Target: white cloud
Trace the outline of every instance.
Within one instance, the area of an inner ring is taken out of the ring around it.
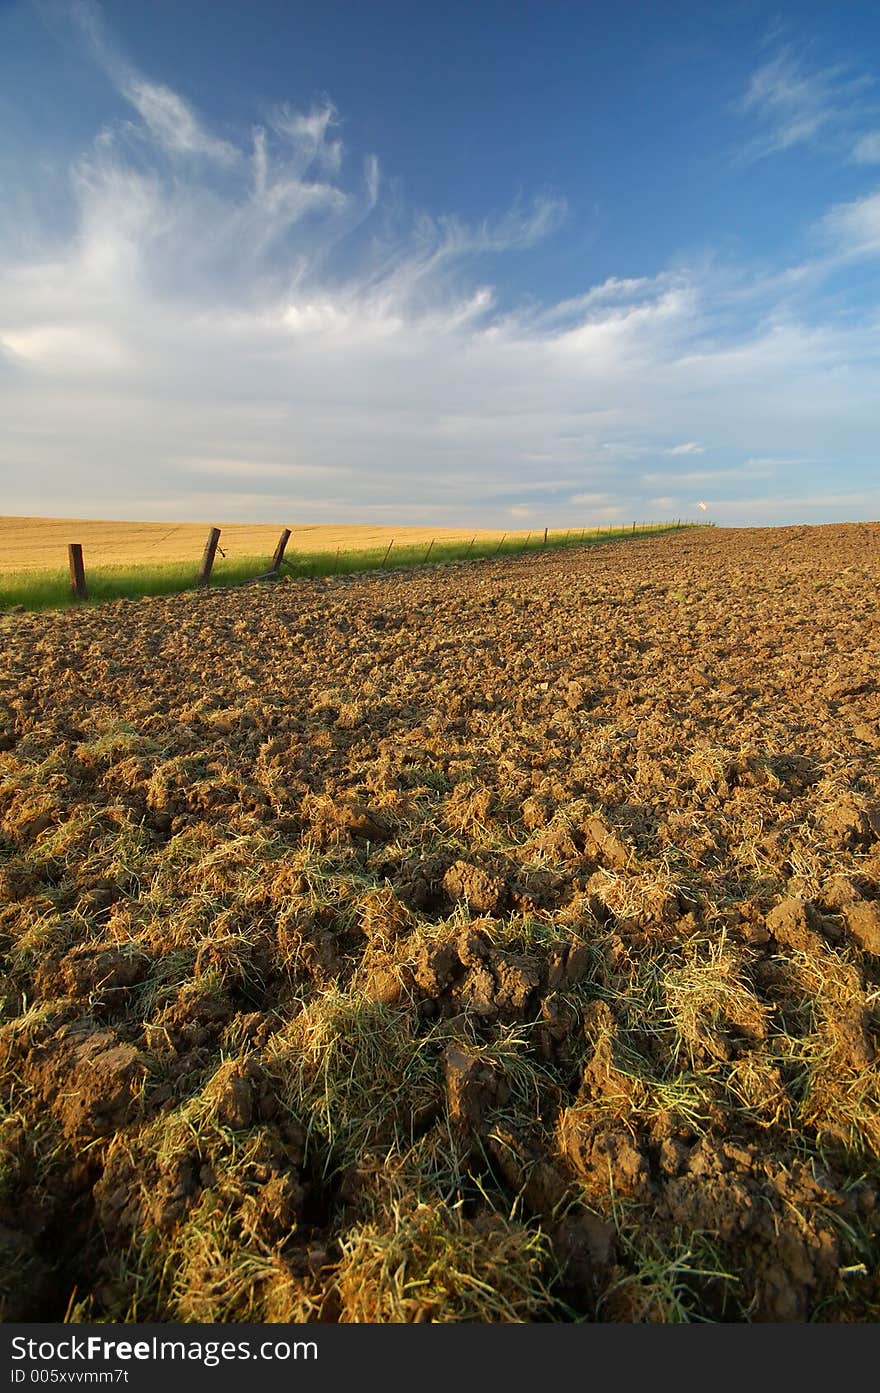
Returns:
[[[272,117],[272,125],[277,132],[288,137],[293,148],[298,151],[302,169],[307,169],[313,162],[321,165],[331,174],[337,173],[341,166],[343,146],[340,139],[328,140],[328,132],[338,124],[338,114],[332,103],[326,102],[306,113],[299,112],[288,104],[283,104],[276,109]]]
[[[115,369],[126,362],[125,348],[117,337],[98,326],[49,324],[35,326],[6,334],[2,344],[27,365],[48,370],[61,366],[64,371],[87,374],[97,369]]]
[[[872,84],[866,75],[854,73],[850,64],[839,63],[811,67],[790,43],[780,48],[775,55],[756,69],[739,104],[739,111],[754,121],[758,130],[742,152],[747,159],[757,160],[801,146],[840,138],[845,130],[860,118],[864,91]]]
[[[210,134],[199,120],[189,104],[177,93],[163,84],[149,81],[136,71],[120,52],[108,34],[97,5],[88,0],[78,0],[69,11],[86,38],[92,55],[123,98],[134,108],[144,124],[141,134],[152,139],[165,153],[175,157],[204,159],[225,165],[236,162],[239,154],[233,145]]]
[[[820,464],[822,462],[816,458],[802,457],[780,456],[776,457],[755,457],[746,459],[740,468],[740,473],[750,473],[754,475],[769,475],[775,470],[782,468],[790,469],[799,466]]]
[[[862,135],[858,140],[853,148],[852,155],[853,160],[859,163],[867,164],[880,163],[880,131],[875,130]]]
[[[662,454],[672,456],[699,455],[705,453],[705,447],[698,442],[689,441],[663,450]]]
[[[809,522],[842,521],[877,517],[878,494],[876,488],[844,492],[816,492],[792,491],[779,495],[754,495],[743,498],[738,497],[714,499],[710,509],[729,525],[741,522],[743,517],[757,516],[767,525],[802,521]]]
[[[475,226],[458,217],[406,217],[401,196],[385,188],[374,156],[353,158],[339,143],[340,119],[329,101],[302,112],[286,105],[215,160],[194,148],[221,139],[182,118],[183,148],[173,151],[165,119],[174,101],[146,101],[135,154],[127,131],[105,130],[69,171],[73,229],[66,234],[37,223],[0,237],[0,471],[8,511],[86,514],[219,518],[404,521],[493,525],[533,515],[541,525],[564,526],[574,508],[581,522],[644,518],[662,507],[675,516],[695,493],[725,492],[725,518],[761,518],[759,479],[773,473],[773,497],[796,502],[799,461],[862,464],[873,457],[880,368],[877,310],[868,302],[844,320],[816,298],[826,263],[874,247],[877,211],[870,198],[832,210],[821,226],[825,260],[760,270],[685,264],[651,277],[611,277],[550,305],[513,305],[494,282],[498,256],[537,247],[566,214],[559,199],[525,201]],[[680,457],[684,466],[706,452],[719,462],[695,472],[644,474],[646,465]],[[880,498],[863,489],[852,506],[880,513]]]
[[[677,488],[687,490],[697,485],[713,484],[759,477],[769,477],[771,470],[758,470],[744,466],[686,471],[649,471],[640,476],[641,482],[646,485]]]
[[[595,508],[600,508],[612,502],[612,498],[606,493],[595,493],[583,492],[572,495],[569,501],[574,505]]]
[[[276,485],[285,483],[294,484],[311,479],[327,480],[329,471],[326,466],[321,467],[302,464],[292,460],[262,460],[244,453],[234,457],[212,456],[180,456],[170,462],[183,473],[206,476],[215,481],[232,479],[252,486],[255,480],[273,480]],[[341,465],[331,471],[335,477],[350,475],[352,471]]]
[[[200,157],[225,163],[233,163],[238,156],[234,147],[224,141],[211,137],[202,127],[192,110],[182,98],[166,87],[139,79],[123,79],[120,85],[120,91],[136,110],[157,142],[168,152],[177,156]]]
[[[877,255],[880,251],[880,192],[875,192],[858,199],[834,206],[824,217],[822,227],[832,248],[838,255],[848,258],[860,258]]]

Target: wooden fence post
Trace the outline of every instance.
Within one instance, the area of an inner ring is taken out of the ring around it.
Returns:
[[[68,548],[71,588],[74,595],[78,600],[87,598],[82,547],[81,544],[69,544]]]
[[[211,527],[205,547],[197,580],[197,585],[201,587],[209,585],[212,569],[221,532],[219,528]]]
[[[394,543],[394,539],[392,538],[384,555],[382,563],[380,568],[384,568],[387,561]]]
[[[435,539],[433,537],[428,548],[425,555],[423,564],[427,562],[434,544]]]
[[[500,551],[506,538],[507,533],[504,533],[496,549],[495,555],[497,555]]]
[[[546,546],[548,539],[548,530],[545,526],[543,537],[543,545]]]
[[[285,549],[291,534],[290,529],[285,528],[282,532],[273,556],[271,568],[272,572],[276,573],[279,571],[284,558]]]

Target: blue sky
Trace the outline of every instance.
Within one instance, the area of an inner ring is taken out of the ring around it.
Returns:
[[[876,459],[880,390],[880,6],[872,4],[539,3],[271,3],[0,0],[0,513],[181,519],[415,522],[528,528],[690,515],[735,525],[880,517]]]

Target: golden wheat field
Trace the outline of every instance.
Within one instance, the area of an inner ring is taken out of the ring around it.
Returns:
[[[211,522],[189,523],[118,521],[0,516],[0,572],[45,570],[66,565],[68,543],[77,542],[83,546],[88,563],[101,566],[174,563],[197,559],[203,548]],[[367,550],[394,542],[399,546],[431,542],[468,542],[474,536],[486,542],[504,535],[501,531],[407,526],[296,524],[288,520],[276,524],[224,523],[220,520],[215,523],[221,527],[221,547],[231,559],[272,554],[283,526],[292,528],[289,551],[313,554],[322,552]],[[509,537],[528,535],[526,531],[505,534]]]

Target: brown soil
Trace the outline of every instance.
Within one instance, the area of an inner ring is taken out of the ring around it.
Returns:
[[[4,1319],[298,1320],[878,1320],[880,1204],[880,662],[880,524],[829,527],[688,532],[601,549],[160,599],[3,620],[0,660],[0,938],[6,985],[0,1040],[5,1111],[0,1118],[0,1305]]]

